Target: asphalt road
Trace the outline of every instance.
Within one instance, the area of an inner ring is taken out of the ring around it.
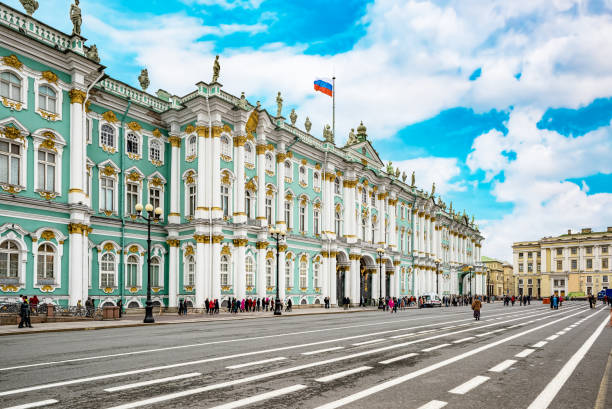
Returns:
[[[336,408],[523,408],[538,409],[547,407],[612,409],[612,329],[608,324],[610,311],[600,305],[590,310],[587,304],[566,302],[559,311],[540,305],[505,307],[500,303],[484,304],[481,321],[475,322],[468,307],[402,311],[394,314],[377,311],[348,314],[332,314],[87,331],[7,336],[0,338],[0,407],[125,408],[139,407],[170,408]]]

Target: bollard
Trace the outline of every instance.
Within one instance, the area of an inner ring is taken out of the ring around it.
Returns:
[[[54,304],[47,304],[47,317],[54,317]]]

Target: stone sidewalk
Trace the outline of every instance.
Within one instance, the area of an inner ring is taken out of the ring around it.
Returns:
[[[158,325],[166,325],[218,321],[226,321],[252,319],[265,319],[298,316],[330,314],[353,313],[379,310],[375,307],[354,307],[349,309],[337,308],[319,308],[295,309],[290,312],[284,312],[280,317],[274,316],[272,312],[248,312],[233,314],[223,311],[215,315],[192,313],[185,316],[180,316],[175,313],[168,313],[154,314],[155,324],[143,324],[144,312],[140,315],[131,313],[118,320],[110,320],[98,321],[86,320],[69,322],[43,323],[34,324],[32,328],[19,328],[15,325],[0,325],[0,336],[11,335],[34,334],[38,333],[104,329]],[[408,309],[416,309],[415,306]]]

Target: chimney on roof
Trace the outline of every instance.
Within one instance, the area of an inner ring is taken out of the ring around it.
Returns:
[[[581,232],[584,234],[587,233],[591,233],[592,231],[592,229],[590,228],[583,228]]]
[[[571,235],[572,234],[571,229],[568,229],[568,233],[566,234]]]

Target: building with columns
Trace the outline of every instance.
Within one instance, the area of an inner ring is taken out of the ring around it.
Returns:
[[[538,241],[526,242],[517,242],[513,244],[514,269],[516,276],[517,294],[525,293],[538,294],[545,297],[555,294],[563,296],[583,296],[596,293],[604,289],[610,288],[610,280],[612,280],[612,269],[610,264],[612,247],[612,227],[608,227],[605,231],[598,232],[588,228],[583,228],[579,233],[568,230],[567,234],[554,237],[544,237]],[[529,291],[532,285],[535,290]]]
[[[121,298],[128,307],[140,307],[144,303],[148,278],[146,224],[134,217],[136,203],[150,203],[163,210],[161,221],[152,227],[151,282],[154,303],[175,308],[181,298],[197,308],[207,299],[272,297],[278,285],[282,299],[291,298],[295,304],[321,304],[326,296],[337,305],[347,296],[353,304],[363,297],[418,295],[438,289],[441,294],[466,293],[466,274],[471,274],[472,294],[486,293],[480,253],[483,236],[465,212],[456,212],[439,198],[410,183],[389,165],[385,167],[369,140],[366,126],[361,122],[345,146],[337,146],[328,129],[321,138],[313,133],[307,117],[302,130],[293,111],[286,121],[280,105],[274,115],[256,103],[224,91],[219,79],[197,83],[191,93],[180,97],[160,90],[154,95],[105,75],[95,47],[86,45],[86,39],[77,34],[69,35],[0,3],[0,225],[0,300],[12,300],[19,294],[37,295],[45,302],[74,305],[88,297],[113,305]],[[280,278],[276,279],[276,247],[267,230],[272,226],[288,231],[278,250]],[[376,252],[379,247],[386,251],[380,260]]]

